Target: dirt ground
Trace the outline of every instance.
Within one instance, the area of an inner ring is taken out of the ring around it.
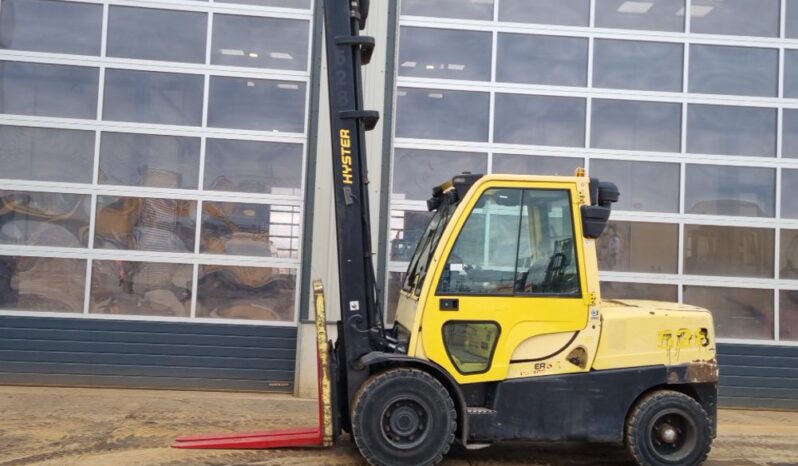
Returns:
[[[24,387],[0,387],[0,465],[119,465],[365,465],[350,441],[344,441],[334,448],[266,451],[175,450],[168,447],[178,435],[241,431],[314,425],[316,413],[316,402],[285,396],[225,393],[57,388]],[[765,465],[771,466],[798,465],[798,413],[722,410],[719,416],[719,437],[715,442],[708,466]],[[466,451],[455,447],[445,460],[444,465],[630,465],[623,449],[615,447],[588,445],[564,445],[505,444],[478,451]]]

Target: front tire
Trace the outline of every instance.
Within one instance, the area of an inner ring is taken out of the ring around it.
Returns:
[[[352,432],[355,442],[364,458],[373,466],[435,465],[441,461],[453,442],[457,415],[450,395],[440,382],[425,372],[416,369],[400,368],[390,370],[373,377],[366,382],[356,395],[352,417]]]
[[[692,398],[682,393],[669,390],[662,390],[650,394],[639,401],[632,410],[626,425],[626,445],[631,455],[639,466],[697,466],[705,461],[710,451],[712,438],[709,418],[701,405]]]

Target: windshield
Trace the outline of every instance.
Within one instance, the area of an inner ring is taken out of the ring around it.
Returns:
[[[428,270],[428,267],[442,234],[451,218],[453,213],[457,206],[456,202],[452,203],[448,202],[448,196],[444,196],[444,201],[433,216],[420,240],[412,258],[410,262],[403,286],[403,290],[409,292],[413,290],[417,296],[420,292]]]

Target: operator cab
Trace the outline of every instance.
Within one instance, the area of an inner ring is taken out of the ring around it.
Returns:
[[[435,285],[438,295],[482,295],[538,293],[569,296],[581,295],[580,277],[572,205],[576,194],[562,189],[518,190],[518,181],[522,179],[526,182],[546,181],[548,177],[521,177],[509,174],[506,178],[516,184],[516,188],[506,189],[499,187],[484,191],[470,212],[455,212],[475,184],[485,181],[485,175],[464,173],[434,188],[427,204],[428,210],[434,213],[420,239],[410,262],[402,285],[394,330],[401,347],[406,348],[411,335],[419,298],[426,280],[434,267],[433,260],[445,230],[453,218],[470,217],[469,224],[463,226]],[[613,184],[590,178],[589,194],[592,201],[579,206],[583,236],[593,240],[600,235],[608,222],[611,206],[619,197],[618,188]],[[441,300],[441,310],[457,311],[458,300]],[[579,169],[575,181],[586,182],[584,171]],[[491,180],[502,175],[490,175]]]

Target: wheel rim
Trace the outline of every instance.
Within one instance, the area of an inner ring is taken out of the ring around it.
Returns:
[[[430,418],[430,411],[427,405],[420,399],[414,396],[403,396],[402,398],[396,399],[387,405],[381,416],[381,432],[384,439],[395,448],[405,450],[414,448],[423,442],[428,437]]]
[[[696,424],[688,413],[681,409],[675,408],[661,411],[654,416],[649,424],[649,442],[653,452],[660,458],[668,462],[677,463],[681,462],[693,452],[696,445]]]

